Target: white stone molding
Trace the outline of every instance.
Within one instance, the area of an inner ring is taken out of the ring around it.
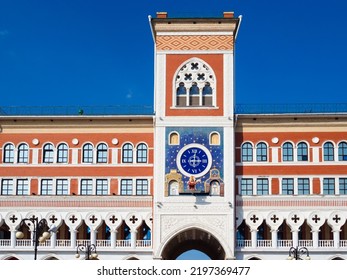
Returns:
[[[21,214],[15,211],[12,211],[8,213],[5,218],[5,222],[10,229],[10,231],[12,231],[16,230],[17,226],[21,223],[22,219],[22,218]]]
[[[100,214],[95,212],[89,212],[84,219],[86,225],[92,230],[97,230],[100,226],[102,224],[103,220]]]
[[[345,224],[346,220],[346,218],[345,214],[341,211],[334,211],[328,216],[327,221],[327,222],[332,229],[332,231],[340,231],[341,227]]]
[[[287,225],[291,228],[292,231],[299,231],[300,228],[303,223],[304,223],[305,219],[304,214],[299,211],[293,211],[291,212],[290,212],[286,220]]]
[[[148,227],[152,230],[153,220],[152,213],[148,213],[145,219],[145,222]]]
[[[119,213],[113,212],[106,214],[105,221],[106,225],[110,228],[111,231],[117,231],[117,230],[121,225],[123,222],[122,216]]]
[[[46,215],[46,219],[49,227],[56,226],[54,227],[59,228],[61,225],[63,221],[60,213],[56,212],[57,211],[52,211]]]
[[[319,231],[320,227],[324,224],[326,219],[320,211],[314,211],[310,213],[307,219],[307,224],[311,227],[312,231]]]
[[[242,213],[239,212],[241,211],[236,211],[235,219],[236,223],[236,229],[241,225],[243,221],[243,217]]]
[[[248,226],[249,226],[251,231],[256,231],[261,224],[262,224],[264,219],[263,218],[262,214],[256,211],[251,211],[247,216],[245,221]]]
[[[64,220],[66,225],[71,229],[69,230],[77,230],[81,224],[82,222],[82,218],[80,213],[75,212],[71,212],[67,214]]]
[[[127,225],[131,230],[135,230],[141,225],[143,221],[141,216],[137,213],[131,212],[130,214],[129,212],[125,219],[125,222]]]
[[[1,227],[4,221],[4,218],[3,220],[1,213],[0,216],[0,227]]]
[[[28,219],[35,218],[33,219],[37,218],[39,223],[41,221],[42,217],[41,213],[40,213],[33,211],[28,213],[27,213],[25,217],[26,218]],[[34,223],[30,221],[26,220],[28,221],[25,221],[26,226],[27,225],[31,232],[34,230]]]
[[[271,227],[271,231],[277,231],[280,226],[283,222],[284,218],[282,214],[277,211],[272,211],[267,215],[266,220],[267,225]]]

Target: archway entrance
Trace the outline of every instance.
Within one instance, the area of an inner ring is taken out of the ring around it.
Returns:
[[[162,252],[162,260],[174,260],[183,253],[190,250],[196,250],[200,251],[204,253],[213,260],[225,260],[225,252],[223,248],[217,239],[210,233],[200,229],[196,228],[191,228],[193,229],[188,229],[177,234],[167,243]]]

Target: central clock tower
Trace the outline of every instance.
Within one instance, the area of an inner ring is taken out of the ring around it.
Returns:
[[[216,259],[234,259],[235,236],[234,193],[234,66],[234,46],[240,20],[234,17],[233,12],[225,12],[221,18],[169,18],[166,12],[158,13],[156,18],[149,18],[155,45],[155,135],[154,195],[153,226],[156,230],[153,234],[154,258],[161,259],[176,258],[183,250],[197,249]],[[218,250],[218,254],[212,253]]]

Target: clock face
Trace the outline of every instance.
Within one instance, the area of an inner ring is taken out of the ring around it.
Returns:
[[[200,177],[205,175],[210,169],[212,164],[212,157],[210,152],[205,146],[198,144],[189,144],[183,147],[179,152],[176,159],[177,165],[178,168],[183,175],[188,176]]]

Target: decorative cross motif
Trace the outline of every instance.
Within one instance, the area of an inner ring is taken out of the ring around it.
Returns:
[[[17,220],[19,219],[14,215],[11,216],[13,217],[10,217],[11,222],[14,223],[15,223],[16,219]]]
[[[316,213],[315,215],[312,219],[315,223],[319,223],[318,222],[320,219],[317,215]]]
[[[189,74],[185,74],[185,78],[183,78],[187,81],[188,80],[192,80],[192,74],[191,73]]]
[[[55,221],[59,220],[54,216],[56,215],[52,215],[49,219],[54,225]]]
[[[96,215],[92,215],[89,220],[94,224],[98,219],[94,216]]]
[[[300,219],[296,214],[290,219],[294,221],[294,223],[297,223]]]
[[[198,69],[198,63],[191,63],[191,70]]]
[[[72,215],[69,220],[74,224],[78,219],[74,216],[76,215]]]
[[[273,221],[273,223],[276,223],[279,219],[275,214],[269,219]]]
[[[111,223],[114,224],[117,220],[118,222],[118,217],[117,219],[115,215],[111,215],[113,216],[109,218],[109,221],[113,222]]]
[[[204,80],[205,78],[205,74],[203,73],[199,74],[196,75],[198,76],[197,80]]]
[[[256,223],[257,219],[258,221],[259,219],[260,218],[256,217],[255,213],[250,219],[253,223]]]
[[[137,223],[135,222],[138,221],[138,218],[134,217],[136,216],[134,215],[129,219],[133,224]]]
[[[334,218],[333,219],[337,224],[340,219],[341,221],[341,218],[336,214]]]

